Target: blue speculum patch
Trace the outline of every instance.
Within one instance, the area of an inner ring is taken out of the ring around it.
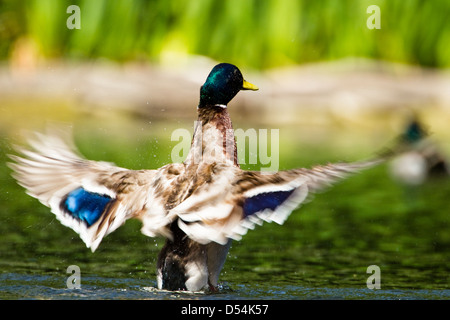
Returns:
[[[109,196],[96,193],[88,192],[82,188],[78,188],[68,194],[64,202],[64,209],[74,217],[78,219],[86,222],[89,227],[96,222],[99,218],[105,209],[105,208],[113,199]]]
[[[280,191],[261,193],[254,196],[246,199],[243,206],[244,216],[246,217],[262,210],[267,209],[275,210],[279,206],[293,193],[295,189],[285,191]]]

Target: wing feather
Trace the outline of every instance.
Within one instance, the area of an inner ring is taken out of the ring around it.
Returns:
[[[39,134],[30,143],[31,149],[17,148],[19,155],[10,156],[16,162],[8,164],[14,171],[13,175],[29,194],[49,206],[61,223],[75,230],[92,251],[96,249],[103,238],[130,218],[139,218],[143,223],[142,232],[149,236],[163,235],[170,238],[169,224],[176,221],[181,229],[193,240],[205,244],[213,241],[225,245],[229,239],[239,239],[250,229],[265,222],[283,224],[290,214],[306,200],[309,194],[318,192],[351,175],[380,163],[382,159],[361,162],[329,164],[308,169],[293,169],[270,174],[253,171],[244,171],[237,167],[224,164],[206,164],[188,168],[183,164],[169,164],[157,170],[130,170],[118,167],[110,163],[86,160],[76,151],[71,142],[61,137],[67,136],[60,133],[45,135]]]
[[[231,188],[228,188],[228,184],[219,184],[209,187],[215,189],[210,192],[217,196],[218,201],[211,201],[203,205],[194,194],[185,203],[181,203],[174,211],[180,219],[178,223],[181,229],[191,238],[201,243],[206,243],[213,241],[222,244],[226,244],[229,238],[239,240],[250,229],[254,229],[256,225],[261,225],[265,222],[283,224],[292,212],[300,206],[308,197],[312,193],[316,193],[345,178],[360,171],[372,167],[383,160],[374,160],[363,162],[330,164],[322,166],[316,166],[310,169],[293,169],[270,174],[253,171],[244,171],[236,168],[227,174],[228,179],[231,179]]]
[[[156,170],[143,170],[137,171],[124,169],[107,162],[97,162],[84,159],[74,150],[70,141],[63,139],[65,135],[59,133],[46,135],[38,134],[36,139],[30,141],[30,149],[15,147],[19,154],[9,156],[15,162],[8,165],[14,170],[13,175],[20,185],[26,189],[28,194],[36,198],[42,203],[50,208],[60,222],[76,231],[91,250],[95,251],[103,237],[115,230],[129,218],[137,216],[148,204],[149,187]]]

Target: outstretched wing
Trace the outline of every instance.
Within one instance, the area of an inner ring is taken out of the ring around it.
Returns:
[[[246,227],[256,223],[260,224],[264,221],[271,222],[273,221],[279,224],[283,224],[291,212],[295,209],[307,198],[308,194],[315,193],[325,189],[333,184],[350,176],[360,171],[371,167],[381,162],[383,160],[374,160],[374,161],[347,163],[339,163],[320,166],[316,166],[310,169],[294,169],[280,172],[270,175],[246,171],[242,172],[240,179],[237,184],[238,193],[243,193],[242,202],[243,214],[244,220],[242,226]]]
[[[103,237],[115,230],[129,218],[138,216],[147,206],[150,183],[156,171],[152,170],[135,171],[117,167],[110,163],[85,160],[76,152],[67,139],[61,138],[61,131],[57,134],[45,135],[37,134],[37,138],[30,142],[32,149],[16,148],[21,156],[10,155],[15,162],[8,165],[14,170],[13,175],[22,186],[26,189],[28,194],[38,199],[52,210],[60,222],[76,231],[91,250],[95,251]]]
[[[307,198],[308,194],[320,191],[334,183],[362,170],[374,166],[383,160],[376,160],[364,162],[331,164],[313,167],[312,169],[295,169],[268,174],[258,172],[236,170],[232,182],[232,187],[227,196],[223,196],[223,201],[208,206],[209,212],[199,205],[195,206],[184,214],[180,214],[179,224],[181,229],[198,242],[205,243],[212,241],[224,244],[231,238],[238,240],[250,229],[265,222],[275,222],[282,225],[290,214],[294,210]],[[212,214],[216,219],[210,219]]]

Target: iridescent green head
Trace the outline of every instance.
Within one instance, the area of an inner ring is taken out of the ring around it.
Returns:
[[[427,132],[425,130],[421,125],[417,119],[414,119],[407,127],[403,136],[404,140],[410,143],[414,143],[419,141],[427,136]]]
[[[258,90],[258,87],[244,80],[244,79],[239,69],[234,65],[226,63],[221,63],[214,67],[208,76],[200,91],[200,100],[199,107],[215,105],[227,105],[240,90]]]

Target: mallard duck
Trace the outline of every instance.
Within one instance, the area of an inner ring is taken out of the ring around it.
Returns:
[[[449,176],[450,172],[450,168],[447,161],[442,153],[438,149],[436,145],[428,137],[428,132],[415,114],[405,127],[404,133],[398,139],[398,150],[399,154],[392,160],[389,167],[391,175],[395,180],[407,186],[417,186],[423,184],[429,177],[436,177]]]
[[[72,143],[60,133],[37,134],[30,142],[30,148],[18,148],[19,155],[11,156],[14,161],[10,165],[19,184],[25,188],[29,194],[51,209],[61,223],[77,232],[88,248],[95,251],[104,237],[114,231],[128,219],[139,219],[142,223],[142,233],[150,237],[162,236],[167,239],[157,258],[157,284],[159,289],[199,291],[218,288],[219,275],[225,262],[232,240],[239,240],[250,229],[267,222],[283,224],[291,212],[304,202],[309,192],[316,192],[349,175],[379,163],[378,159],[352,163],[329,164],[306,169],[302,168],[272,173],[241,170],[237,161],[235,140],[233,134],[233,128],[227,108],[228,104],[240,90],[258,90],[257,86],[245,81],[238,67],[223,62],[214,67],[201,87],[197,121],[190,151],[184,163],[171,163],[155,170],[128,170],[109,163],[86,160],[76,150]]]

